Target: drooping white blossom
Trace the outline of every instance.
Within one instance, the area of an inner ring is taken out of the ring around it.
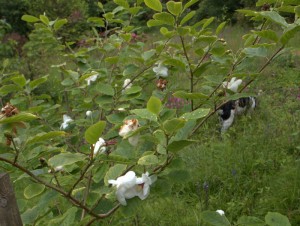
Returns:
[[[117,178],[117,180],[108,180],[108,182],[117,188],[116,195],[118,200],[122,205],[126,206],[127,204],[126,199],[129,199],[134,197],[137,196],[142,200],[146,199],[150,193],[150,185],[155,182],[157,176],[153,176],[149,177],[149,173],[142,174],[142,177],[137,178],[135,172],[131,171],[129,171],[123,176]]]
[[[123,87],[122,93],[123,92],[124,94],[125,90],[126,90],[132,87],[132,83],[130,79],[125,79],[122,87]]]
[[[121,127],[119,131],[119,135],[122,137],[124,137],[131,132],[137,130],[139,126],[139,123],[137,119],[131,119],[129,120],[125,120],[123,125]],[[139,139],[139,135],[135,135],[128,138],[129,143],[134,146],[136,146],[138,143]]]
[[[159,62],[155,64],[158,66],[154,67],[153,66],[153,70],[155,73],[157,78],[164,78],[168,77],[168,68],[163,65],[162,62]]]
[[[88,86],[92,84],[90,83],[96,81],[96,79],[97,79],[99,74],[95,71],[90,72],[94,74],[85,79],[87,83]]]
[[[100,137],[98,141],[94,144],[94,147],[93,154],[96,155],[100,152],[100,154],[103,153],[107,152],[106,151],[106,141],[102,138]]]
[[[236,79],[236,77],[234,77],[228,82],[223,82],[223,88],[226,88],[234,92],[237,92],[238,91],[238,87],[241,85],[242,81],[241,79]]]
[[[66,128],[70,125],[68,124],[74,120],[69,116],[65,114],[63,116],[63,122],[60,127],[60,130],[63,130],[68,129]]]
[[[223,210],[216,210],[216,212],[222,216],[226,214],[225,213]]]
[[[64,171],[64,170],[63,166],[59,165],[60,166],[56,166],[53,170],[49,169],[48,172],[49,173],[54,173]]]

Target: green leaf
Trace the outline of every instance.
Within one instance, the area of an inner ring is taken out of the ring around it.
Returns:
[[[170,13],[164,12],[160,13],[157,13],[153,15],[153,18],[156,20],[163,21],[165,25],[166,24],[173,26],[175,22],[175,19]]]
[[[238,225],[243,226],[264,226],[265,224],[266,223],[262,220],[258,218],[250,216],[243,216],[238,219]]]
[[[186,122],[187,121],[181,118],[175,118],[173,119],[168,120],[163,123],[163,127],[167,134],[171,134],[175,132],[184,126]]]
[[[23,20],[30,23],[38,22],[40,19],[36,17],[29,15],[24,15],[20,18]]]
[[[38,143],[38,142],[49,141],[49,143],[51,142],[50,139],[58,137],[66,136],[66,132],[62,131],[53,131],[46,133],[42,133],[35,136],[29,140],[28,139],[27,144]]]
[[[142,53],[142,58],[145,60],[143,61],[147,61],[155,55],[156,51],[152,49],[148,51]]]
[[[40,19],[45,25],[49,25],[49,19],[44,15],[40,15]]]
[[[152,19],[147,21],[147,26],[149,27],[160,26],[165,24],[165,22],[160,20],[154,20]]]
[[[20,91],[21,89],[20,87],[14,84],[8,84],[10,85],[5,85],[0,88],[0,94],[4,96],[10,93]]]
[[[127,9],[129,8],[129,5],[127,1],[125,0],[114,0],[114,2],[118,5],[123,7]]]
[[[148,166],[150,165],[154,165],[158,163],[158,158],[157,156],[152,154],[153,155],[147,155],[142,157],[138,160],[138,164],[140,165],[144,165]]]
[[[36,119],[39,117],[30,113],[21,112],[21,113],[14,115],[15,116],[5,118],[0,120],[0,124],[12,123],[21,122],[25,122],[30,121],[34,119]]]
[[[104,182],[107,187],[108,184],[108,180],[112,179],[116,179],[123,174],[127,167],[127,165],[123,164],[116,164],[110,168],[107,172],[104,178]]]
[[[295,7],[294,10],[295,14],[299,17],[300,17],[300,5],[299,5]]]
[[[275,3],[278,1],[276,0],[258,0],[256,4],[256,6],[262,6],[267,3],[270,4]]]
[[[273,41],[276,42],[278,41],[278,38],[276,32],[272,30],[265,30],[261,31],[254,31],[253,33],[257,34],[260,37],[268,39]]]
[[[41,194],[44,190],[45,189],[45,185],[41,184],[34,183],[36,184],[31,184],[27,186],[24,190],[24,195],[26,199],[30,199]]]
[[[206,20],[204,24],[203,23],[202,29],[204,29],[210,25],[214,20],[214,17],[212,17],[207,19]]]
[[[87,21],[91,23],[95,24],[95,26],[100,27],[105,27],[105,24],[103,18],[95,17],[89,17]]]
[[[142,87],[138,86],[133,86],[125,90],[125,94],[128,95],[139,93],[142,91]]]
[[[85,160],[88,157],[85,155],[80,153],[76,153],[64,152],[66,153],[61,153],[54,156],[48,160],[48,164],[54,168],[58,166],[64,166],[73,164],[77,162]]]
[[[144,2],[146,5],[148,7],[156,11],[157,11],[161,12],[162,10],[162,5],[160,1],[161,0],[144,0]]]
[[[274,11],[262,11],[264,12],[259,12],[260,15],[265,18],[271,20],[271,21],[280,25],[284,27],[288,27],[288,24],[283,17],[278,14],[278,12]]]
[[[25,75],[19,75],[17,76],[16,76],[10,79],[15,83],[15,84],[21,87],[25,86],[26,84],[26,80],[24,76]]]
[[[186,66],[184,62],[182,60],[170,58],[164,61],[165,66],[166,65],[171,65],[175,67],[175,68],[179,68],[180,70],[185,71]]]
[[[174,141],[167,146],[167,150],[172,152],[176,152],[180,151],[184,148],[188,146],[197,142],[198,141],[192,140],[177,140],[179,141]]]
[[[57,20],[54,24],[54,29],[55,31],[59,30],[62,26],[68,22],[67,19],[61,19]]]
[[[190,7],[191,6],[199,1],[200,0],[191,0],[187,2],[184,6],[183,11]]]
[[[29,86],[31,89],[32,90],[36,88],[41,84],[47,81],[48,77],[48,75],[41,77],[30,82],[29,85]]]
[[[104,121],[100,121],[95,124],[94,124],[88,128],[85,132],[85,138],[87,142],[91,144],[95,144],[101,136],[106,126],[106,122]]]
[[[208,223],[214,226],[230,226],[230,223],[224,215],[222,216],[218,213],[214,211],[205,211],[201,213],[201,216],[204,222]]]
[[[134,74],[139,68],[137,65],[133,64],[129,64],[129,66],[128,64],[123,72],[123,76],[125,77],[130,76],[132,76],[132,74]]]
[[[180,25],[183,25],[184,24],[194,17],[196,13],[196,11],[192,11],[190,12],[181,20]]]
[[[204,117],[208,115],[210,111],[210,109],[198,108],[200,109],[195,110],[191,112],[184,113],[181,117],[187,120],[199,119]]]
[[[179,2],[169,1],[166,3],[168,11],[174,15],[177,16],[181,14],[182,10],[182,2]]]
[[[289,28],[285,31],[284,32],[281,38],[280,37],[280,42],[284,45],[286,45],[289,41],[291,39],[296,36],[295,35],[295,34],[300,31],[300,25],[296,25],[296,26],[291,27],[293,28]]]
[[[204,99],[208,98],[208,96],[204,94],[200,93],[188,93],[184,91],[176,91],[176,92],[172,94],[175,98],[176,97],[184,99]]]
[[[157,115],[151,112],[146,109],[133,109],[135,110],[131,110],[130,112],[144,119],[146,119],[152,121],[157,121]]]
[[[243,54],[244,53],[249,57],[266,57],[268,56],[268,52],[267,48],[261,47],[248,47],[243,50]]]
[[[154,137],[158,140],[159,144],[162,144],[160,145],[165,146],[167,142],[166,136],[164,132],[163,131],[159,129],[160,130],[157,130],[153,133]]]
[[[115,56],[113,57],[109,57],[105,58],[105,62],[112,64],[114,64],[118,63],[119,59],[119,56]]]
[[[265,217],[265,222],[270,226],[291,226],[291,225],[287,217],[279,213],[275,212],[268,212],[266,216]]]
[[[64,226],[75,225],[74,223],[76,215],[76,212],[79,210],[75,207],[72,207],[67,210],[67,211],[62,214],[64,215],[51,219],[48,223],[47,221],[48,225],[57,225]]]
[[[111,84],[98,83],[97,86],[97,88],[99,92],[109,96],[114,96],[114,89]]]
[[[216,29],[216,35],[219,35],[221,31],[222,31],[226,24],[226,22],[223,22],[219,25],[218,26]]]
[[[208,68],[211,63],[210,61],[202,63],[197,69],[196,67],[196,70],[194,71],[194,75],[197,77],[201,76]]]
[[[148,102],[147,103],[147,109],[150,113],[151,112],[155,114],[158,115],[161,110],[161,108],[162,104],[160,99],[154,96],[151,96]]]

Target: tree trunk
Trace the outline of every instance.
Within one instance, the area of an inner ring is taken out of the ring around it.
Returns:
[[[10,178],[8,174],[6,173],[1,173],[0,176],[0,226],[23,226],[19,211],[14,193],[13,187],[11,181],[10,183]]]

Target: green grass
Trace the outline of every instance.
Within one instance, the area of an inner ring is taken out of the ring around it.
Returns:
[[[300,124],[299,120],[300,116],[298,93],[297,85],[300,81],[297,69],[285,69],[280,70],[276,67],[272,67],[270,71],[276,72],[276,76],[271,75],[268,80],[261,78],[252,86],[263,90],[263,94],[259,98],[259,105],[255,112],[239,118],[229,130],[221,136],[217,131],[218,121],[216,116],[209,121],[200,132],[198,144],[182,150],[181,155],[185,167],[189,172],[190,177],[181,183],[175,183],[168,187],[171,184],[165,183],[165,190],[171,190],[171,193],[166,192],[165,197],[155,197],[155,187],[153,189],[153,197],[149,197],[133,220],[128,224],[143,225],[201,225],[200,212],[207,209],[212,210],[223,209],[228,219],[234,224],[241,215],[255,216],[263,219],[267,212],[279,212],[287,216],[293,225],[300,225],[300,209],[299,205],[300,189]],[[208,183],[208,190],[203,189],[204,183]]]

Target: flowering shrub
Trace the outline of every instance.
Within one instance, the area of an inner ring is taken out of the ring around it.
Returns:
[[[8,146],[4,144],[6,138],[2,136],[0,161],[24,190],[27,207],[23,214],[24,224],[62,224],[71,225],[77,221],[88,224],[108,217],[117,211],[121,204],[130,209],[128,200],[138,196],[141,200],[152,198],[161,194],[150,193],[150,185],[154,186],[160,180],[159,176],[166,177],[165,171],[183,148],[198,141],[192,138],[200,132],[202,125],[227,101],[250,95],[242,92],[272,61],[283,49],[300,28],[298,6],[290,5],[295,10],[295,21],[289,24],[279,13],[279,9],[277,4],[269,11],[240,10],[240,12],[262,23],[258,30],[254,30],[244,36],[244,47],[235,54],[219,36],[226,23],[222,23],[215,29],[209,28],[214,18],[204,19],[193,25],[186,25],[195,15],[195,11],[187,11],[198,0],[191,0],[186,3],[170,1],[163,7],[159,0],[137,1],[134,6],[125,0],[115,0],[117,7],[111,12],[106,12],[102,4],[98,3],[99,8],[103,11],[103,17],[94,17],[87,19],[95,36],[89,37],[91,46],[72,49],[69,43],[59,43],[64,61],[57,65],[50,66],[57,71],[58,77],[52,80],[46,75],[30,80],[21,73],[5,71],[1,81],[0,93],[19,109],[20,113],[0,119],[1,128],[13,143],[15,138],[19,138],[20,145]],[[161,39],[148,49],[142,41],[132,42],[132,33],[136,28],[130,25],[130,18],[135,17],[144,8],[144,4],[155,12],[152,19],[147,22],[148,27],[160,26]],[[65,18],[52,21],[45,15],[36,16],[24,15],[23,20],[34,24],[36,30],[47,33],[51,41],[60,42],[57,32],[68,22]],[[226,87],[232,90],[233,78],[243,79],[246,83],[224,97],[217,93]],[[54,99],[47,92],[41,93],[35,91],[43,84],[60,91],[58,97]],[[250,71],[246,66],[251,58],[259,58],[263,63]],[[156,88],[149,82],[156,78],[179,83],[176,89],[161,80]],[[112,31],[106,29],[104,37],[98,34],[96,28],[108,28],[111,23],[119,26]],[[172,108],[179,108],[188,101],[190,108],[181,114]],[[269,29],[271,24],[278,24],[281,29],[280,34]],[[26,127],[16,127],[17,134],[10,129],[17,123],[23,123]],[[179,177],[186,174],[174,173],[170,177]],[[127,14],[129,20],[119,19]],[[224,217],[214,212],[213,217]],[[212,68],[216,69],[216,73],[209,73]],[[59,207],[54,199],[59,199]],[[185,172],[185,168],[178,171]],[[35,189],[31,189],[34,182]]]

